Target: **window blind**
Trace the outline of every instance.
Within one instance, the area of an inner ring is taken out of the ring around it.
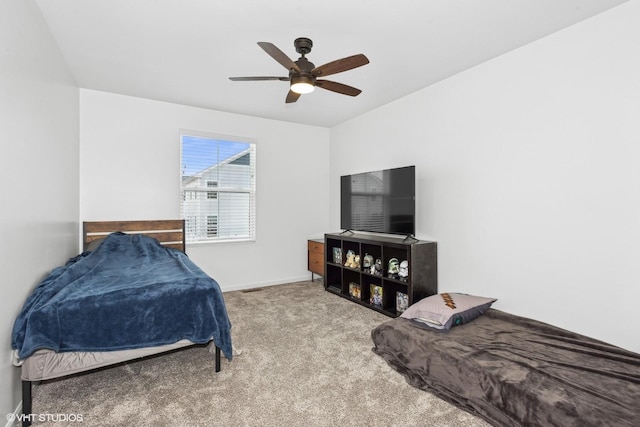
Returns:
[[[255,225],[256,151],[254,142],[205,134],[193,131],[180,131],[181,162],[180,166],[181,194],[180,212],[185,221],[186,243],[255,240]]]

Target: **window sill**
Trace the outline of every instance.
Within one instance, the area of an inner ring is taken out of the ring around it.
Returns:
[[[232,244],[255,243],[255,238],[251,239],[250,237],[246,239],[229,239],[209,240],[190,242],[186,242],[186,246],[189,247],[207,246],[211,245]]]

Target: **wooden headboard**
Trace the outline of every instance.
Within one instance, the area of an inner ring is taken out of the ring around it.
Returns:
[[[118,231],[129,234],[140,234],[157,239],[164,246],[178,249],[184,252],[186,248],[184,228],[184,220],[147,220],[125,221],[101,221],[83,222],[83,250],[86,250],[90,242],[102,238],[111,233]]]

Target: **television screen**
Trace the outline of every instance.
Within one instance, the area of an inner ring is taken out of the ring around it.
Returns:
[[[405,167],[341,176],[341,229],[346,230],[376,232],[394,234],[415,235],[415,166]]]

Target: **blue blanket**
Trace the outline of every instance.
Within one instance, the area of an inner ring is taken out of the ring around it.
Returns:
[[[18,349],[20,358],[26,358],[38,349],[50,349],[57,352],[76,351],[109,351],[171,344],[185,338],[195,343],[206,343],[212,339],[228,359],[233,358],[230,331],[231,326],[219,285],[192,262],[183,252],[163,247],[154,239],[142,236],[114,233],[107,236],[95,251],[82,253],[63,266],[55,269],[39,284],[26,302],[14,325],[11,347]]]

